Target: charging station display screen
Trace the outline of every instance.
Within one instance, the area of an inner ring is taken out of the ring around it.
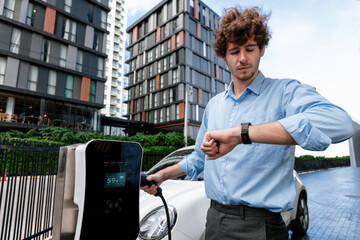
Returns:
[[[119,172],[117,173],[105,173],[104,176],[104,188],[106,189],[108,188],[123,187],[125,186],[126,178],[126,173],[124,172]]]

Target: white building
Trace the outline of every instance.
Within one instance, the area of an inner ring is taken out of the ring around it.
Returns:
[[[125,0],[109,0],[109,6],[111,10],[108,14],[107,29],[109,33],[107,38],[106,49],[108,56],[105,67],[105,74],[107,79],[104,90],[104,102],[105,108],[101,109],[101,114],[111,117],[122,118],[123,112],[128,109],[123,109],[123,100],[127,98],[127,93],[124,94],[124,86],[125,60],[126,31],[127,21],[127,9]]]

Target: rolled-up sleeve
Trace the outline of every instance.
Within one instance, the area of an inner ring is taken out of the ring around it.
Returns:
[[[208,107],[204,112],[202,123],[196,139],[195,151],[191,154],[186,157],[181,161],[178,164],[183,171],[192,179],[190,180],[197,180],[197,176],[204,170],[204,162],[206,157],[204,153],[202,152],[200,148],[204,137],[206,132],[207,132],[207,111]]]
[[[285,107],[284,110],[286,117],[280,120],[279,121],[286,130],[302,148],[309,150],[321,151],[326,149],[331,143],[337,143],[346,140],[352,136],[354,131],[352,120],[349,114],[341,108],[331,103],[323,97],[312,87],[308,85],[299,83],[299,82],[295,80],[289,82],[284,89],[285,92],[283,102]]]

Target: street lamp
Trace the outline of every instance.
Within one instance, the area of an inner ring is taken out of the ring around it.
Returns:
[[[193,92],[193,87],[188,85],[187,87],[186,85],[185,98],[185,106],[184,123],[184,132],[185,142],[185,146],[187,146],[187,135],[188,119],[188,96],[192,96]]]

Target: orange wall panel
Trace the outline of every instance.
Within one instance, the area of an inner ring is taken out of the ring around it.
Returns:
[[[157,75],[156,78],[156,89],[157,91],[160,87],[160,75]]]
[[[138,26],[135,26],[134,30],[133,31],[133,39],[134,41],[132,42],[136,42],[138,39],[139,33]]]
[[[198,89],[198,97],[197,101],[198,99],[198,104],[201,105],[202,103],[202,89]]]
[[[201,38],[201,24],[198,22],[196,26],[196,33],[197,37]]]
[[[171,40],[171,50],[175,49],[176,47],[176,35],[172,35]]]
[[[85,101],[89,101],[90,89],[90,85],[91,79],[86,77],[83,77],[82,80],[81,87],[80,100]]]
[[[146,116],[145,112],[142,112],[142,122],[146,122]]]
[[[130,109],[130,113],[133,113],[134,111],[134,100],[131,100]]]
[[[182,46],[184,42],[184,31],[181,31],[177,34],[179,34],[179,46]]]
[[[56,10],[53,9],[49,7],[46,8],[46,9],[44,25],[44,31],[49,33],[54,34],[55,24],[56,14]]]
[[[194,18],[199,20],[199,1],[198,0],[194,0]]]
[[[157,29],[156,42],[159,42],[161,39],[161,28],[160,27],[158,28]]]
[[[184,119],[184,104],[185,103],[181,102],[179,104],[179,119]]]

